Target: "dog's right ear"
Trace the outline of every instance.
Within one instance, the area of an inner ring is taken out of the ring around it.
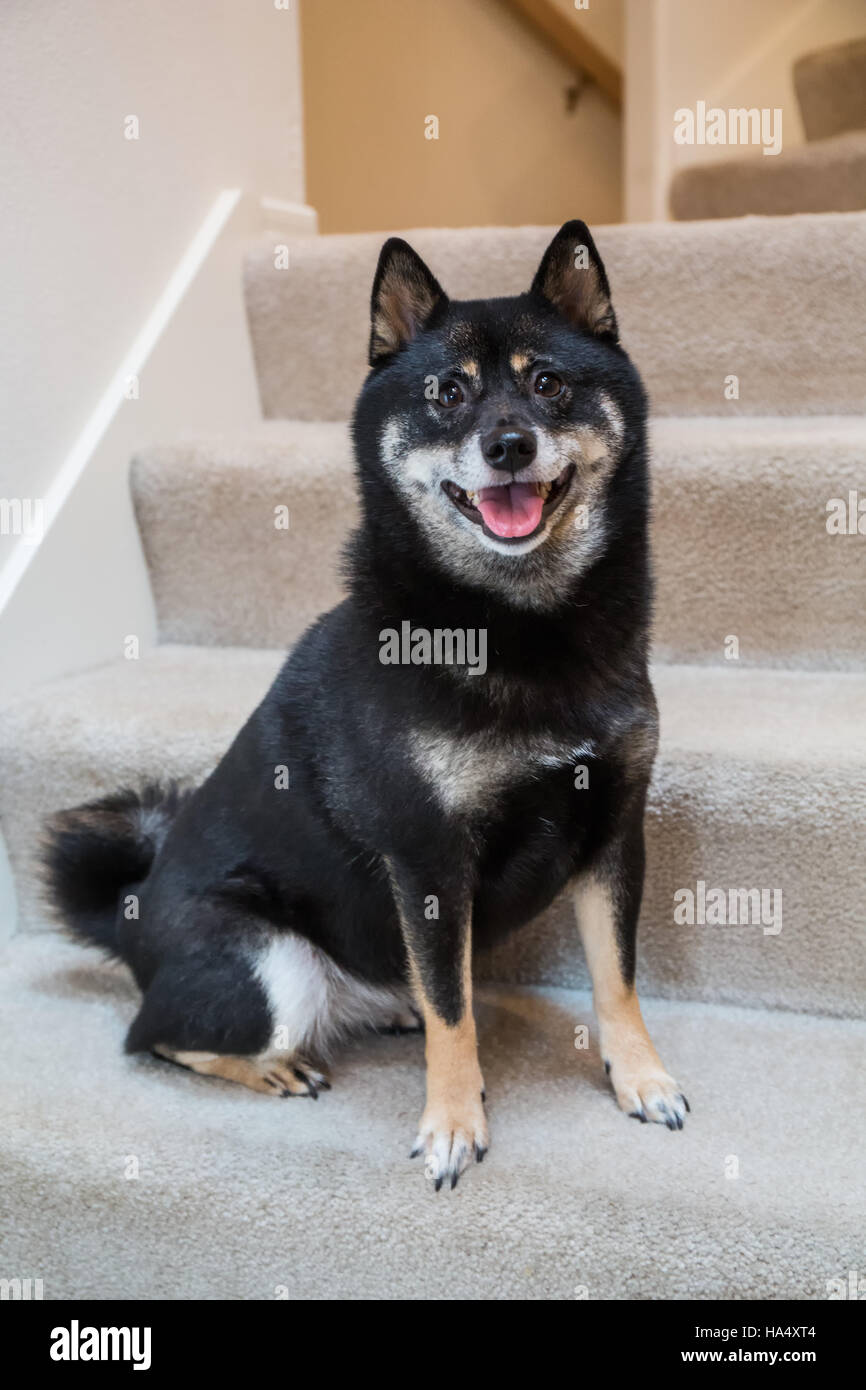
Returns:
[[[371,329],[369,360],[371,367],[398,352],[416,337],[431,322],[433,316],[447,307],[448,299],[435,277],[410,245],[400,238],[390,238],[382,248],[373,284],[371,307]]]

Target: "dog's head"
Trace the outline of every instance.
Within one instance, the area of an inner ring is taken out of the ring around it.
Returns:
[[[408,243],[394,237],[383,246],[373,286],[369,374],[354,421],[363,486],[365,470],[371,470],[411,513],[440,566],[466,583],[503,590],[529,606],[547,602],[603,550],[608,528],[606,501],[609,481],[643,421],[643,395],[636,372],[621,348],[606,274],[586,224],[575,220],[564,225],[546,250],[529,292],[514,298],[451,302],[432,273]]]

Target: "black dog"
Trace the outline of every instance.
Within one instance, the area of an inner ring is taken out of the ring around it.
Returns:
[[[637,373],[620,345],[605,272],[586,225],[571,221],[553,238],[528,293],[511,299],[452,303],[408,244],[393,238],[383,247],[372,293],[371,369],[356,406],[354,433],[363,519],[348,552],[349,597],[309,629],[213,774],[195,791],[122,792],[54,819],[46,858],[53,900],[76,935],[107,948],[129,964],[145,997],[125,1044],[270,1093],[317,1095],[329,1044],[352,1027],[417,1027],[416,1007],[426,1029],[427,1101],[415,1147],[437,1187],[484,1153],[488,1140],[472,1006],[471,953],[526,923],[571,884],[594,987],[602,1054],[620,1105],[630,1114],[681,1129],[688,1104],[658,1058],[642,1020],[634,985],[636,931],[644,872],[643,814],[657,740],[657,714],[646,664],[651,593],[644,393]]]

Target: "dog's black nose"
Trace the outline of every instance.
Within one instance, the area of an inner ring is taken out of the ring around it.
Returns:
[[[531,463],[535,457],[537,450],[537,442],[534,434],[530,431],[512,426],[494,428],[482,440],[482,451],[486,460],[492,467],[509,471],[514,474]]]

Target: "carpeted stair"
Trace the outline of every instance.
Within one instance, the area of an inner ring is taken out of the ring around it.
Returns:
[[[866,207],[866,39],[858,39],[802,56],[793,66],[793,80],[807,143],[783,149],[771,157],[753,149],[722,159],[690,165],[678,171],[670,183],[670,215],[679,220],[740,217],[747,214],[784,215],[801,213],[857,211]],[[783,110],[783,123],[790,115]]]
[[[336,560],[354,508],[346,418],[363,370],[366,300],[380,237],[315,238],[291,245],[289,272],[276,271],[267,244],[251,248],[245,279],[265,420],[240,438],[197,438],[144,451],[132,464],[132,489],[158,611],[161,645],[139,658],[57,680],[0,711],[0,820],[18,884],[22,920],[0,976],[4,1038],[1,1273],[44,1278],[46,1297],[364,1298],[826,1298],[828,1282],[864,1266],[862,1132],[865,973],[861,826],[866,797],[866,688],[863,537],[827,534],[826,502],[864,485],[864,215],[601,229],[624,338],[650,384],[654,409],[655,548],[660,582],[655,655],[663,738],[648,818],[648,873],[639,973],[652,1032],[694,1106],[683,1134],[628,1122],[610,1098],[595,1047],[575,1048],[575,1024],[591,1021],[586,977],[567,901],[483,961],[478,1013],[494,1143],[485,1165],[437,1198],[407,1156],[424,1093],[420,1039],[364,1038],[351,1046],[322,1102],[286,1105],[120,1052],[136,996],[125,972],[57,936],[39,909],[31,850],[46,812],[148,775],[203,776],[274,676],[285,646],[341,592]],[[509,291],[527,284],[549,233],[518,229],[408,234],[455,295]],[[781,926],[674,924],[674,892],[709,887],[781,889]],[[739,398],[723,395],[729,373],[739,376]],[[288,530],[273,525],[280,506],[289,511]]]
[[[866,37],[815,51],[798,59],[793,68],[793,80],[807,141],[815,141],[830,138],[845,131],[866,130]]]

